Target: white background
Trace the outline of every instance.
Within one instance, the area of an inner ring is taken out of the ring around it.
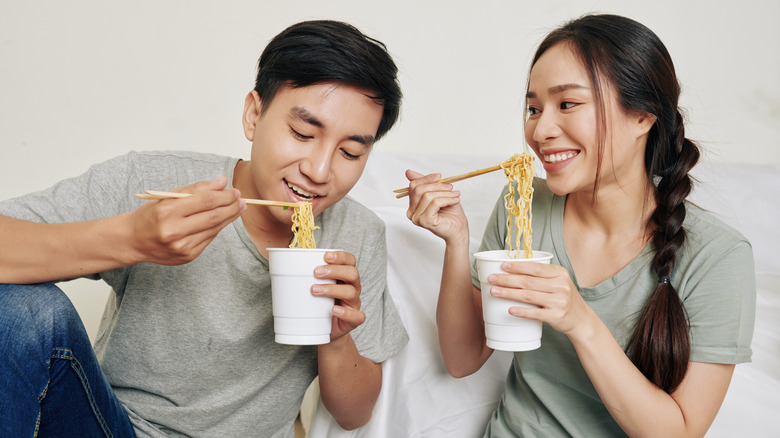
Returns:
[[[0,200],[47,187],[57,180],[83,172],[91,164],[132,150],[185,149],[248,157],[250,144],[242,136],[240,120],[244,97],[253,85],[256,61],[268,40],[292,23],[307,19],[336,19],[350,22],[385,43],[398,64],[405,98],[400,122],[376,147],[390,152],[510,155],[521,149],[523,96],[529,60],[536,45],[549,30],[568,19],[591,11],[619,13],[643,22],[662,38],[675,60],[683,89],[682,106],[688,111],[690,122],[687,134],[705,146],[707,159],[759,163],[780,162],[780,26],[780,3],[772,1],[541,1],[343,1],[299,0],[294,2],[147,0],[128,2],[97,0],[41,1],[0,1]],[[392,189],[405,181],[401,175],[387,186]]]
[[[56,181],[85,172],[89,165],[133,150],[178,149],[212,152],[247,158],[251,144],[243,137],[240,121],[244,97],[253,86],[257,58],[270,39],[291,24],[308,19],[336,19],[352,23],[371,36],[385,42],[400,69],[400,82],[405,95],[400,122],[375,147],[384,151],[405,154],[489,154],[507,157],[523,148],[522,117],[524,89],[530,57],[544,35],[564,21],[588,12],[619,13],[643,22],[662,38],[674,59],[683,88],[682,105],[689,113],[688,135],[704,145],[707,160],[758,163],[780,163],[780,28],[776,25],[780,4],[771,0],[741,2],[657,0],[653,2],[599,1],[434,1],[298,0],[294,2],[161,0],[110,1],[104,0],[0,0],[0,200],[48,187]],[[103,303],[91,292],[102,283],[64,285],[79,310],[89,309],[84,322],[93,335]],[[402,172],[387,184],[388,191],[406,184]],[[435,159],[418,171],[437,171]]]

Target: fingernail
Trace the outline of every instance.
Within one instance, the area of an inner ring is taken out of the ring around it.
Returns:
[[[491,295],[494,296],[498,297],[501,296],[501,292],[500,289],[496,288],[491,288],[490,291]]]
[[[507,262],[503,262],[502,265],[502,269],[507,270],[511,268],[511,263]]]
[[[491,274],[488,278],[488,282],[490,283],[494,283],[497,279],[497,276],[495,274]]]
[[[321,266],[314,269],[316,270],[314,271],[315,275],[326,275],[328,272],[327,268]]]
[[[332,310],[332,313],[337,316],[340,316],[344,314],[345,312],[343,308],[339,306],[334,306]]]
[[[334,261],[336,257],[335,253],[330,252],[326,252],[328,253],[325,253],[324,257],[326,261]]]
[[[316,284],[312,286],[312,290],[311,288],[313,294],[322,294],[324,291],[324,286],[317,284]]]

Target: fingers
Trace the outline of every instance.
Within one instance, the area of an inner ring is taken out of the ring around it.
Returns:
[[[359,273],[355,265],[356,260],[353,254],[344,251],[326,252],[325,261],[329,264],[316,267],[314,272],[315,278],[335,280],[336,284],[315,284],[312,288],[312,293],[316,295],[328,296],[336,299],[348,306],[355,309],[360,309],[361,304],[360,299],[361,286]]]

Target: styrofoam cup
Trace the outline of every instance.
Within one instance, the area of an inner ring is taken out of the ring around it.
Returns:
[[[333,298],[313,295],[311,289],[314,284],[334,284],[335,280],[314,278],[314,268],[325,265],[324,256],[325,252],[338,250],[331,249],[269,248],[269,268],[272,285],[272,302],[274,322],[275,341],[282,344],[303,345],[315,345],[329,343],[332,324],[332,309],[335,303]]]
[[[539,348],[541,344],[542,322],[514,316],[509,313],[509,307],[535,307],[535,306],[520,302],[496,297],[490,294],[491,285],[487,280],[490,275],[496,273],[506,273],[501,267],[503,262],[525,262],[529,261],[549,264],[553,256],[550,252],[534,251],[532,258],[512,258],[506,250],[493,250],[475,253],[474,256],[477,261],[478,276],[480,280],[485,331],[488,347],[499,350],[512,351],[526,351]]]

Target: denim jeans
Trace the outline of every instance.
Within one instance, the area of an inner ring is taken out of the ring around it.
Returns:
[[[0,437],[136,437],[124,407],[116,397],[102,372],[80,317],[66,295],[52,283],[31,285],[16,285],[0,284]]]

